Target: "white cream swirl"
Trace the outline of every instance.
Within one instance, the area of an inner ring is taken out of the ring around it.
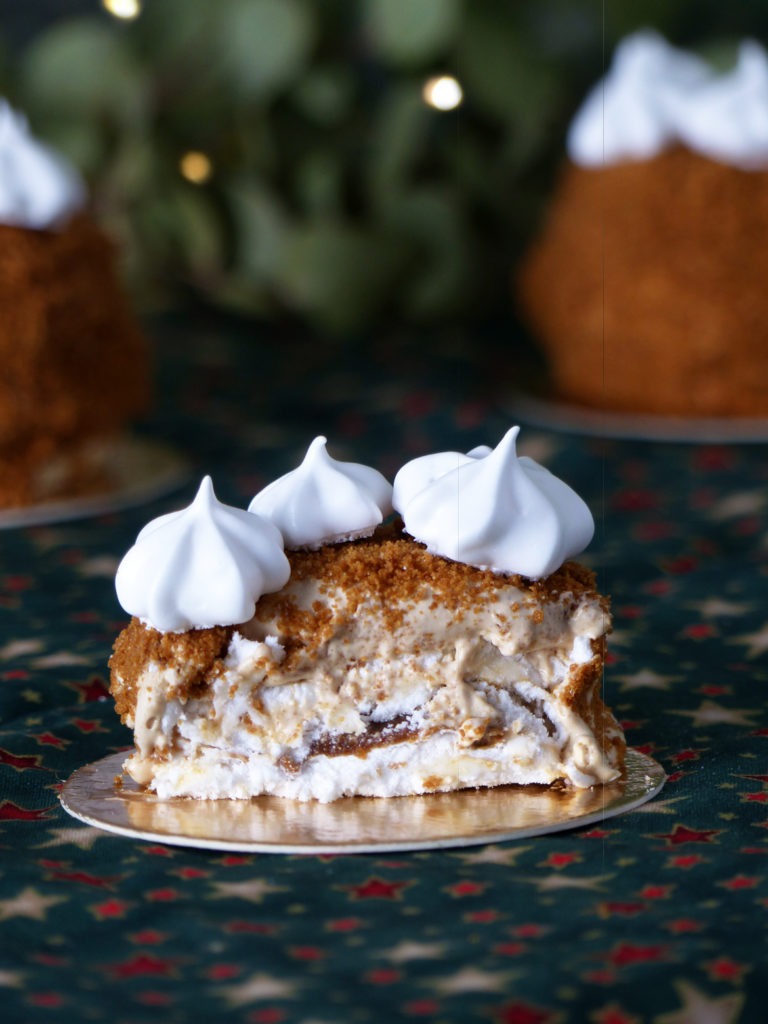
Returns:
[[[516,441],[520,427],[511,428],[494,450],[478,448],[467,454],[452,452],[422,457],[406,464],[395,477],[393,504],[403,517],[406,530],[432,553],[501,573],[516,573],[536,580],[552,573],[566,560],[578,554],[589,544],[594,532],[594,521],[586,504],[568,485],[530,458],[516,456]]]
[[[742,41],[734,69],[720,74],[702,59],[671,46],[654,31],[644,30],[627,37],[617,47],[608,75],[592,89],[572,122],[566,145],[571,159],[579,165],[592,166],[653,158],[675,142],[716,161],[750,171],[768,167],[768,54],[755,40]]]
[[[115,581],[118,599],[125,611],[161,632],[178,632],[194,629],[236,624],[249,620],[261,595],[280,589],[289,579],[290,567],[283,550],[282,536],[273,524],[256,515],[220,502],[215,495],[210,477],[205,477],[192,504],[185,509],[158,517],[145,526],[119,565]]]
[[[64,157],[33,137],[25,118],[14,110],[6,101],[0,99],[0,223],[34,229],[53,228],[84,206],[86,198],[85,185],[78,172]]]
[[[370,535],[392,510],[392,486],[381,473],[371,467],[355,463],[335,460],[327,453],[325,436],[318,436],[310,445],[303,461],[298,467],[271,483],[252,499],[248,510],[270,519],[282,533],[287,548],[316,548],[328,543],[334,543]]]

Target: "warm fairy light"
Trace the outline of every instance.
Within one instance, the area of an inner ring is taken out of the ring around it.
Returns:
[[[447,111],[455,109],[461,104],[463,97],[463,91],[457,79],[452,76],[445,75],[428,79],[423,88],[422,94],[425,102],[430,106],[441,111]]]
[[[142,8],[141,4],[141,0],[102,0],[102,6],[111,14],[115,17],[124,20],[133,20],[139,16]]]
[[[194,184],[202,184],[209,180],[213,170],[211,162],[207,155],[199,151],[189,151],[182,156],[179,163],[179,168],[182,175],[185,179]]]

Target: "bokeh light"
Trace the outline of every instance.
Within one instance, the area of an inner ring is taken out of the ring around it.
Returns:
[[[179,164],[179,170],[183,177],[188,181],[194,184],[203,184],[209,180],[213,172],[212,164],[209,158],[205,153],[198,151],[189,151],[181,157]]]
[[[455,77],[446,75],[429,78],[424,85],[422,92],[424,100],[429,106],[442,111],[448,111],[457,108],[463,100],[463,91],[459,82]]]

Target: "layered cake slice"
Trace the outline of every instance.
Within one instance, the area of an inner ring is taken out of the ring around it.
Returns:
[[[301,466],[257,495],[248,512],[219,503],[207,479],[191,507],[146,526],[117,571],[118,597],[134,618],[116,642],[110,668],[117,711],[134,731],[135,749],[124,765],[130,776],[162,797],[245,798],[266,793],[295,799],[329,801],[348,795],[398,796],[513,783],[586,787],[617,779],[623,766],[624,735],[601,699],[604,641],[610,625],[607,601],[596,592],[592,572],[567,559],[589,542],[593,527],[587,507],[570,488],[529,459],[516,457],[514,429],[496,449],[431,456],[405,465],[391,487],[374,469],[331,459],[321,438],[314,442]],[[387,522],[393,502],[401,517]]]

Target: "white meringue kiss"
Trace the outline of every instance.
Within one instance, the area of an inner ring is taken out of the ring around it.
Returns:
[[[75,168],[62,156],[34,138],[23,115],[14,111],[6,101],[0,99],[0,222],[8,225],[37,229],[54,227],[85,205],[86,197],[85,185]]]
[[[326,437],[319,436],[312,442],[302,463],[295,469],[271,483],[252,499],[248,510],[271,520],[281,532],[287,548],[316,548],[328,543],[334,543],[370,535],[392,510],[392,486],[383,475],[373,468],[356,463],[337,461],[326,452]]]
[[[185,509],[159,517],[145,526],[119,566],[115,582],[118,599],[125,611],[163,633],[242,623],[250,619],[260,595],[280,589],[290,577],[290,566],[284,553],[282,537],[274,525],[258,516],[219,502],[214,493],[210,477],[205,477],[192,504]]]
[[[592,89],[572,122],[567,139],[568,156],[579,165],[592,166],[653,158],[676,141],[713,160],[746,170],[768,168],[768,56],[763,47],[751,39],[741,43],[735,68],[722,74],[698,57],[672,47],[655,32],[644,30],[627,37],[617,48],[607,76]]]
[[[593,537],[595,523],[585,502],[567,485],[529,457],[517,457],[516,444],[519,428],[513,427],[494,450],[476,449],[467,455],[453,452],[423,457],[406,464],[395,477],[393,506],[401,513],[407,532],[426,545],[430,552],[482,568],[539,579],[554,572],[564,561],[583,551]]]

